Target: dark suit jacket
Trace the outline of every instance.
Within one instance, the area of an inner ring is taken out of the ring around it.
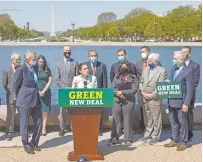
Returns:
[[[142,59],[137,62],[136,63],[136,68],[138,80],[140,81],[142,74],[143,68],[144,70],[143,61],[145,60]],[[160,66],[162,66],[160,62],[157,64]],[[166,74],[167,76],[167,73]]]
[[[182,108],[183,103],[184,104],[189,106],[193,97],[194,89],[195,89],[194,82],[194,75],[193,70],[186,66],[185,65],[176,77],[174,81],[180,81],[182,86],[183,99],[168,99],[168,103],[170,107],[177,108]],[[176,66],[173,66],[170,73],[170,79],[172,82],[173,78],[173,75],[175,71]]]
[[[192,70],[194,74],[194,82],[195,90],[198,85],[200,77],[200,65],[197,63],[191,60],[190,61],[188,65],[188,68],[192,69]],[[194,90],[193,98],[192,101],[192,105],[195,101],[196,95],[196,91]]]
[[[96,75],[98,88],[106,88],[108,87],[107,82],[107,69],[105,64],[101,62],[98,61],[96,65]],[[91,68],[91,63],[89,60],[88,62],[84,63],[88,65],[89,74],[92,75],[93,75],[92,66]]]
[[[68,72],[66,65],[64,61],[64,58],[60,60],[56,65],[56,82],[59,88],[73,87],[72,86],[72,82],[74,77],[78,75],[78,62],[71,58],[70,57],[69,63],[70,61],[70,69]]]
[[[121,81],[121,76],[118,78],[115,76],[112,82],[112,89],[113,87],[115,91],[122,91],[123,94],[126,98],[127,96],[127,101],[135,102],[135,98],[134,96],[136,93],[138,89],[138,80],[136,76],[135,75],[133,76],[128,75],[126,78],[128,78],[124,81]],[[114,98],[115,101],[117,102],[124,101],[115,95]]]
[[[14,73],[13,68],[14,67],[10,66],[9,67],[3,70],[3,75],[2,82],[3,86],[6,91],[6,99],[7,103],[12,104],[14,102],[15,98],[15,94],[13,88],[13,82],[12,82],[14,77]]]
[[[121,63],[119,62],[112,64],[110,74],[110,81],[112,82],[115,75],[118,73],[120,66]],[[127,61],[131,66],[130,72],[132,75],[136,75],[137,77],[137,72],[135,64],[132,63]]]
[[[13,85],[14,91],[17,97],[16,102],[17,107],[21,107],[26,108],[33,107],[37,104],[38,98],[38,93],[37,82],[36,84],[32,77],[29,69],[27,65],[25,64],[21,66],[16,70],[16,71],[14,75]],[[37,76],[37,66],[33,67],[33,68]]]

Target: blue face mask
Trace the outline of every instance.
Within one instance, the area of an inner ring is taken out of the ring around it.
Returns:
[[[90,59],[92,63],[96,63],[98,58],[96,57],[90,57]]]
[[[35,66],[36,65],[36,61],[32,61],[31,66]]]
[[[125,60],[125,57],[123,56],[118,56],[118,60],[122,62],[123,61]]]
[[[153,63],[148,63],[148,65],[150,68],[150,70],[153,70],[155,68],[155,64]]]

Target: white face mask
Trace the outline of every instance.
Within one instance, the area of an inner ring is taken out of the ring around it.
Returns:
[[[141,53],[142,58],[145,59],[147,58],[147,54],[145,53]]]

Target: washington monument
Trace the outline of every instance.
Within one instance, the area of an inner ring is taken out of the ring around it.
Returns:
[[[55,17],[54,6],[52,3],[52,17],[51,28],[51,32],[50,36],[56,36],[55,31]]]

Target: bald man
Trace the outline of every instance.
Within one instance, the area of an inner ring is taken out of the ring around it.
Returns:
[[[74,76],[78,75],[77,74],[78,68],[78,62],[71,58],[71,47],[69,46],[64,46],[63,51],[63,57],[56,65],[56,82],[59,88],[70,88],[72,87],[72,83]],[[60,108],[59,113],[59,114],[58,118],[60,123],[60,127],[59,136],[64,136],[65,132],[65,121],[67,112],[64,108]],[[70,124],[71,124],[69,119],[69,124],[68,131],[71,131]]]

